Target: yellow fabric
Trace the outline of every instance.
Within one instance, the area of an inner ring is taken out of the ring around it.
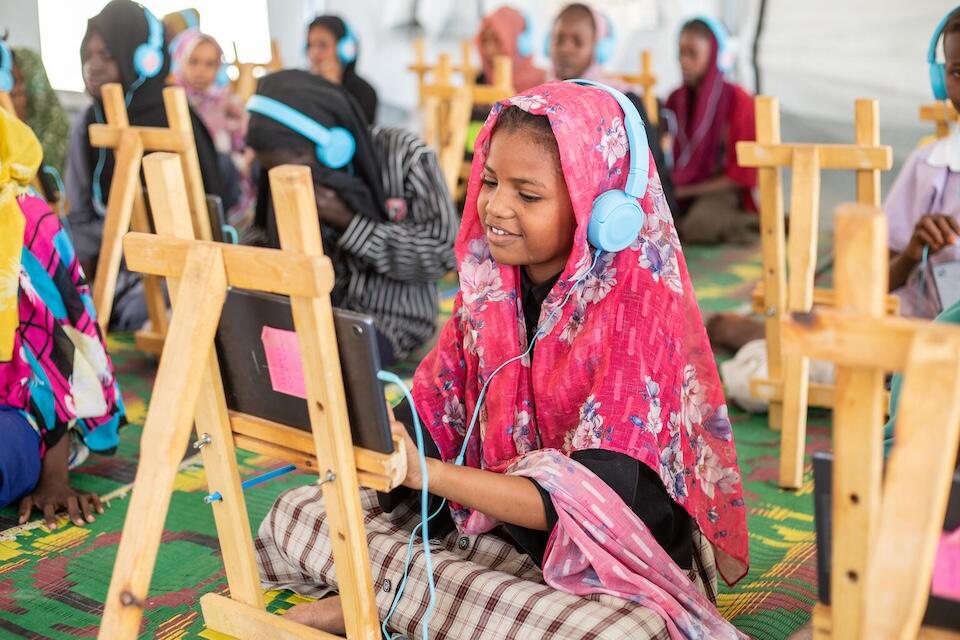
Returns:
[[[15,332],[19,324],[18,305],[19,273],[24,234],[25,220],[16,198],[27,192],[31,181],[36,174],[42,160],[42,149],[36,137],[28,126],[4,110],[0,108],[0,361],[12,360]]]

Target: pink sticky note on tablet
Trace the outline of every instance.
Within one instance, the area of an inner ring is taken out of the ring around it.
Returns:
[[[298,338],[296,332],[264,326],[261,335],[261,339],[265,352],[269,377],[274,391],[301,398],[306,398],[305,382],[302,368]]]
[[[952,532],[946,532],[942,534],[938,547],[935,561],[931,593],[936,596],[952,600],[960,601],[960,527]]]

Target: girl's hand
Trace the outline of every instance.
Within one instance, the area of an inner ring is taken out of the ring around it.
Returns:
[[[407,469],[405,478],[402,484],[407,487],[416,490],[422,489],[422,477],[418,449],[415,442],[410,436],[405,426],[401,423],[396,421],[391,421],[391,427],[392,433],[403,440],[406,452]]]
[[[904,252],[910,258],[915,261],[921,261],[924,246],[929,247],[930,253],[935,254],[947,246],[953,246],[960,238],[960,224],[953,217],[940,213],[924,215],[917,223],[910,240]]]
[[[32,510],[35,509],[43,514],[46,526],[51,530],[56,529],[57,511],[66,510],[72,522],[79,527],[95,521],[95,513],[102,514],[104,510],[98,496],[93,493],[79,492],[70,487],[67,481],[49,481],[42,479],[34,491],[21,500],[19,512],[19,524],[24,524],[29,520]]]

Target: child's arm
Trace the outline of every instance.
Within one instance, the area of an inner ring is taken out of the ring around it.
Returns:
[[[46,525],[49,529],[56,529],[56,511],[66,509],[72,522],[78,526],[95,520],[94,512],[103,514],[103,509],[97,494],[76,492],[69,484],[68,471],[68,458],[70,450],[70,440],[69,433],[65,433],[53,447],[47,451],[43,461],[39,482],[32,492],[21,500],[19,512],[19,524],[25,524],[34,508],[43,514]]]
[[[464,506],[481,512],[502,522],[530,529],[547,531],[547,521],[542,497],[534,482],[528,478],[496,473],[474,468],[455,465],[428,457],[427,462],[429,492]],[[403,484],[411,489],[420,490],[422,486],[421,469],[416,445],[401,423],[393,423],[394,434],[404,437],[407,451],[407,475]]]
[[[905,285],[911,272],[922,259],[922,253],[924,246],[929,247],[930,256],[935,254],[944,248],[955,244],[960,238],[960,224],[952,217],[942,214],[930,214],[922,217],[916,224],[912,235],[904,250],[891,256],[889,274],[889,290],[893,291]]]

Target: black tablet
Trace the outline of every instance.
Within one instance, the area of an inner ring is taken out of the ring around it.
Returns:
[[[231,288],[227,296],[215,340],[228,409],[307,431],[311,429],[303,385],[303,376],[289,298],[285,296]],[[334,320],[353,441],[356,446],[384,453],[393,453],[393,446],[383,384],[377,377],[380,367],[375,324],[370,316],[334,308]]]

